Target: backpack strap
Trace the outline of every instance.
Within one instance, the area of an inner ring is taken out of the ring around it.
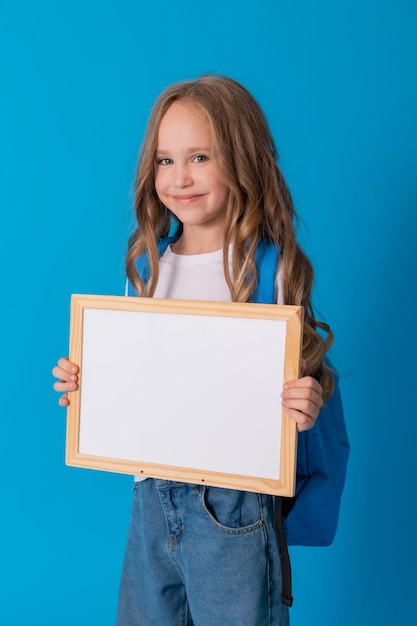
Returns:
[[[270,242],[263,240],[258,244],[256,252],[255,259],[258,275],[257,280],[257,284],[250,300],[255,303],[272,304],[276,303],[275,294],[275,281],[278,265],[280,252],[279,248]],[[284,512],[283,508],[284,498],[276,495],[275,500],[275,517],[277,533],[281,557],[282,583],[281,602],[286,606],[291,607],[293,603],[292,588],[292,579],[290,558],[284,528]]]
[[[149,281],[150,275],[150,269],[149,256],[147,252],[140,255],[136,261],[136,267],[139,274],[145,285]],[[174,235],[160,238],[156,241],[158,256],[161,257],[169,245],[175,242],[179,237],[178,233]],[[128,295],[137,295],[132,285],[128,284]]]
[[[283,517],[283,497],[279,496],[275,496],[275,516],[278,540],[280,550],[281,558],[282,585],[281,596],[281,602],[286,606],[291,607],[293,603],[292,588],[292,578],[290,557],[284,530]]]
[[[273,304],[276,302],[275,297],[275,279],[277,271],[280,251],[279,248],[269,241],[261,240],[257,247],[255,255],[255,262],[257,270],[257,283],[251,297],[251,302],[266,304]]]

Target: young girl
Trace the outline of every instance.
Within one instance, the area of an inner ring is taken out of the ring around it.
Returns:
[[[323,434],[315,424],[324,402],[329,403],[336,382],[325,357],[333,339],[329,326],[315,319],[311,297],[314,270],[297,243],[294,224],[296,217],[291,197],[277,163],[277,150],[259,105],[242,85],[227,77],[210,75],[171,86],[158,99],[150,117],[136,175],[135,196],[137,227],[129,241],[126,264],[130,295],[154,297],[246,302],[265,300],[260,292],[261,265],[259,251],[265,249],[275,251],[275,261],[269,261],[271,302],[301,305],[305,308],[302,378],[285,384],[281,401],[299,429],[299,457],[297,471],[297,493],[287,520],[295,519],[294,528],[285,527],[289,543],[305,543],[302,529],[306,510],[312,510],[314,501],[320,503],[319,517],[331,519],[327,536],[311,538],[310,543],[329,543],[333,539],[343,484],[348,448],[341,406],[338,401],[338,417]],[[288,606],[281,601],[283,552],[280,546],[275,517],[281,499],[266,495],[148,478],[136,479],[131,521],[119,596],[118,626],[136,625],[259,626],[289,624]],[[55,390],[65,393],[58,402],[67,407],[69,392],[77,388],[78,366],[64,357],[53,370]],[[319,456],[312,454],[314,468],[308,467],[309,445],[321,450]],[[304,513],[299,511],[304,499],[307,503]],[[313,428],[314,437],[304,437]]]

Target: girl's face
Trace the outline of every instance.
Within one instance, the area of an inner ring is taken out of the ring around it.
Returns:
[[[157,142],[155,187],[160,201],[184,224],[184,234],[187,229],[197,234],[221,229],[224,216],[224,208],[230,192],[222,180],[212,153],[212,135],[210,126],[196,106],[179,101],[171,104],[160,123]]]

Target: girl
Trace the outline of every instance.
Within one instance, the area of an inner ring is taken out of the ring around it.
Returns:
[[[150,117],[137,171],[135,190],[136,228],[129,241],[126,263],[129,295],[241,302],[260,301],[258,252],[264,245],[277,251],[271,288],[272,302],[304,305],[303,377],[286,384],[281,399],[301,434],[313,428],[324,402],[328,401],[334,389],[334,377],[324,357],[333,340],[329,326],[315,319],[311,297],[314,270],[297,242],[294,224],[296,217],[291,197],[278,165],[276,148],[260,106],[242,85],[227,77],[210,75],[171,86],[158,98]],[[278,499],[271,496],[146,478],[135,480],[133,507],[119,597],[118,626],[135,625],[261,626],[289,624],[288,606],[281,602],[282,581],[281,552],[275,519]],[[68,392],[77,388],[78,366],[63,358],[53,370],[55,391],[64,392],[58,403],[68,406]],[[315,478],[299,465],[297,491],[308,492]],[[340,463],[337,487],[331,495],[337,510],[344,479],[345,456]],[[348,449],[344,432],[337,443]],[[328,458],[322,459],[327,471]]]

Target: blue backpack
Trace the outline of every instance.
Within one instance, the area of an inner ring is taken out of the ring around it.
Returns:
[[[313,428],[299,433],[298,440],[296,478],[296,491],[293,498],[276,498],[276,514],[278,535],[281,551],[283,584],[282,593],[282,602],[288,606],[292,606],[291,579],[291,571],[287,545],[318,546],[327,546],[331,544],[336,533],[349,453],[349,445],[338,379],[336,375],[334,392],[322,410]],[[279,249],[270,242],[262,241],[258,246],[256,254],[256,265],[259,279],[250,301],[258,303],[275,304],[274,286],[279,257]],[[149,278],[149,260],[146,253],[137,260],[137,269],[143,281],[147,282]],[[178,236],[174,235],[157,240],[158,253],[161,256],[169,245],[177,240]],[[137,295],[131,284],[128,284],[128,295]]]

